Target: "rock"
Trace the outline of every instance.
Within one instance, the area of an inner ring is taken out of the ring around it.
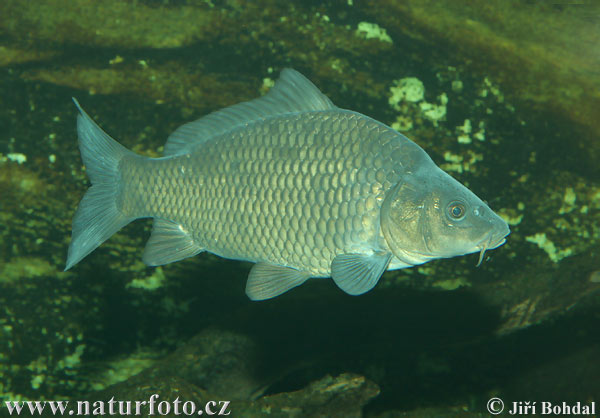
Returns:
[[[377,385],[361,376],[353,374],[343,374],[336,377],[327,376],[322,379],[311,384],[304,389],[289,393],[276,394],[262,398],[255,403],[257,413],[268,413],[273,416],[312,417],[363,417],[362,407],[370,400],[380,394]]]
[[[600,33],[596,30],[598,5],[581,8],[546,4],[520,3],[513,2],[491,5],[484,0],[480,0],[458,7],[451,0],[439,1],[426,1],[414,0],[399,2],[391,0],[377,3],[377,7],[359,3],[355,6],[388,29],[392,37],[398,39],[406,38],[427,45],[420,47],[433,49],[435,54],[443,55],[447,49],[452,50],[458,60],[476,71],[491,74],[513,98],[542,110],[550,110],[559,118],[566,118],[585,127],[584,132],[573,144],[589,152],[588,169],[598,173],[597,163],[600,153],[597,139],[600,134],[600,120],[597,116],[600,105],[600,80],[597,70],[600,66],[600,57],[595,48],[600,42]]]
[[[145,400],[149,402],[152,396],[156,401],[155,411],[162,411],[161,415],[171,417],[181,416],[185,404],[193,402],[195,406],[187,405],[187,411],[197,411],[202,408],[206,413],[222,410],[225,415],[244,417],[261,417],[266,415],[274,417],[363,417],[362,407],[380,392],[378,386],[361,376],[352,374],[342,374],[336,377],[327,376],[298,391],[276,394],[253,400],[233,400],[226,394],[217,395],[203,390],[181,378],[166,376],[154,379],[132,379],[109,388],[105,391],[88,395],[89,403],[101,400],[107,404],[110,399],[118,400]],[[140,410],[148,413],[149,403]],[[179,414],[174,408],[177,399]],[[127,404],[120,405],[126,411]],[[116,402],[114,411],[120,407]]]
[[[220,329],[207,329],[192,338],[184,345],[162,360],[135,378],[139,382],[159,380],[169,376],[175,376],[203,389],[220,398],[226,398],[230,400],[250,399],[254,396],[259,395],[268,383],[266,376],[261,376],[257,369],[259,355],[256,345],[251,338],[242,334]]]

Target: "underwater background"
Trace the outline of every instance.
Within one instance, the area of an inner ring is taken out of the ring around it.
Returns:
[[[381,0],[377,1],[107,0],[1,0],[0,5],[0,399],[0,416],[7,400],[141,400],[158,393],[161,400],[230,400],[231,416],[487,416],[487,400],[498,396],[508,405],[516,401],[600,402],[600,6],[544,4],[528,1]],[[204,255],[158,268],[147,268],[140,258],[151,227],[151,220],[136,221],[119,232],[74,268],[63,273],[74,211],[88,184],[77,145],[73,96],[104,129],[128,148],[148,156],[159,156],[168,135],[182,124],[220,108],[263,95],[286,66],[300,70],[338,106],[363,113],[400,130],[426,150],[436,163],[482,198],[512,226],[506,245],[487,253],[485,262],[476,269],[477,255],[435,261],[410,269],[387,272],[374,290],[357,298],[342,293],[331,280],[313,280],[273,300],[251,303],[243,292],[250,264]]]

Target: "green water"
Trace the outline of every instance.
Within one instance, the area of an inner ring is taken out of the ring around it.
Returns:
[[[233,416],[366,416],[377,417],[487,414],[486,402],[497,395],[509,407],[513,401],[598,402],[600,365],[599,311],[600,229],[600,135],[599,8],[590,6],[536,6],[526,2],[474,2],[468,8],[452,2],[348,1],[329,6],[316,2],[169,1],[4,0],[0,6],[0,397],[4,400],[148,399],[151,393],[200,402],[228,398]],[[77,147],[73,96],[114,138],[140,154],[159,156],[167,136],[178,126],[217,109],[263,94],[286,66],[300,70],[340,107],[355,110],[398,128],[425,149],[435,162],[470,188],[512,225],[506,245],[487,253],[485,262],[476,269],[477,255],[434,261],[415,268],[386,273],[375,290],[361,297],[346,296],[329,280],[314,280],[274,300],[253,304],[243,294],[249,264],[205,255],[155,269],[145,267],[140,258],[152,224],[140,220],[123,229],[69,272],[63,273],[73,213],[88,184]],[[404,101],[398,88],[408,84],[424,91]]]

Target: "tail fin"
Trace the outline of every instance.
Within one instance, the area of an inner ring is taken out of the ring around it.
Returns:
[[[116,199],[119,192],[119,162],[126,155],[135,155],[113,139],[107,134],[86,114],[74,97],[73,99],[80,113],[77,119],[77,128],[80,152],[92,185],[84,195],[75,214],[72,225],[72,236],[69,248],[65,271],[69,269],[90,253],[121,228],[135,219],[120,213],[116,205]]]

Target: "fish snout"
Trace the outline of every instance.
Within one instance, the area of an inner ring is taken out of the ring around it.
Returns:
[[[491,209],[485,205],[476,206],[472,209],[473,215],[481,221],[485,226],[483,227],[489,231],[484,234],[481,240],[478,244],[478,249],[491,249],[496,248],[501,245],[506,241],[506,236],[510,235],[510,229],[506,221]]]
[[[506,238],[510,233],[510,229],[508,225],[501,219],[502,222],[497,224],[481,241],[478,246],[481,249],[485,248],[487,250],[496,248],[500,246],[506,242]]]

